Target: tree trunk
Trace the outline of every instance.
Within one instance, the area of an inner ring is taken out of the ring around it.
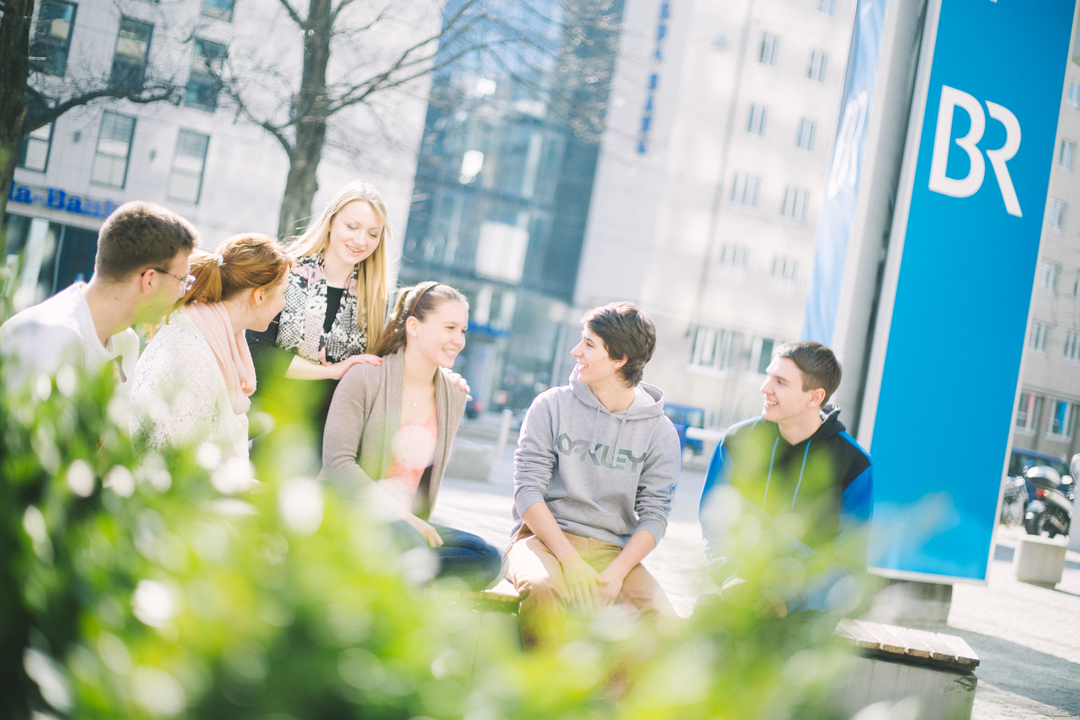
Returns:
[[[26,109],[25,96],[29,67],[30,30],[34,5],[33,0],[6,0],[3,14],[0,18],[0,48],[4,48],[4,57],[0,64],[0,220],[4,217],[21,146]],[[5,256],[6,234],[0,232],[0,260]]]
[[[293,112],[297,119],[295,126],[295,139],[289,154],[290,167],[279,217],[278,233],[280,237],[289,237],[300,233],[307,226],[312,210],[313,198],[318,188],[317,171],[325,139],[328,113],[326,87],[327,68],[329,59],[333,17],[331,0],[310,0],[307,19],[304,25],[304,59],[300,90],[293,104]]]

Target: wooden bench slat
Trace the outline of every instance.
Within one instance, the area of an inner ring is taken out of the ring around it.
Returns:
[[[891,633],[904,645],[906,654],[914,657],[925,658],[930,658],[930,648],[925,645],[917,635],[908,628],[893,626],[888,626]]]
[[[954,655],[957,662],[962,665],[973,667],[977,666],[980,662],[978,656],[966,642],[963,638],[955,636],[939,634],[939,636],[950,648]]]

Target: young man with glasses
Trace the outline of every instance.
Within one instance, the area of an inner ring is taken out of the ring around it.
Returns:
[[[126,393],[139,354],[139,340],[131,325],[159,321],[169,309],[191,286],[195,279],[189,275],[189,257],[199,238],[192,224],[168,209],[146,202],[129,202],[119,207],[103,224],[99,233],[94,273],[88,283],[77,282],[44,302],[18,313],[0,327],[0,357],[3,361],[4,379],[9,391],[43,373],[55,373],[66,361],[92,370],[111,363],[120,390]]]

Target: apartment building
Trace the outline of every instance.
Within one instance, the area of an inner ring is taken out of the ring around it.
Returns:
[[[1024,353],[1020,393],[1015,417],[1013,447],[1034,449],[1060,456],[1067,460],[1080,451],[1077,416],[1080,411],[1080,168],[1077,161],[1077,144],[1080,140],[1080,61],[1075,46],[1066,72],[1058,130],[1031,306],[1029,333]]]
[[[233,233],[254,231],[275,235],[289,164],[283,148],[272,135],[244,118],[219,81],[224,69],[244,72],[273,60],[283,78],[298,72],[303,56],[295,26],[278,3],[225,0],[181,0],[165,3],[136,0],[40,0],[31,37],[35,87],[51,99],[71,96],[71,90],[107,79],[109,85],[139,84],[145,79],[170,82],[178,87],[177,103],[138,104],[126,101],[98,101],[72,110],[25,137],[7,207],[7,275],[17,288],[16,307],[26,307],[91,274],[98,227],[115,207],[129,200],[149,200],[173,209],[199,227],[204,247],[213,248]],[[317,210],[342,183],[361,177],[375,182],[387,199],[393,229],[403,234],[411,195],[415,155],[423,125],[426,83],[387,96],[394,120],[389,126],[361,111],[342,114],[332,126],[319,172],[319,188],[314,204]],[[250,70],[248,100],[268,108],[291,102],[274,80]],[[400,33],[381,38],[391,48],[404,41]],[[419,22],[406,31],[416,37],[431,29]],[[331,62],[331,76],[342,71]]]
[[[643,34],[636,51],[625,51],[596,184],[574,303],[581,308],[616,299],[635,300],[652,315],[658,326],[658,351],[646,371],[646,379],[664,388],[668,402],[704,409],[710,426],[721,427],[758,413],[763,373],[775,344],[799,338],[815,235],[843,87],[856,1],[852,0],[743,0],[734,2],[644,3]]]

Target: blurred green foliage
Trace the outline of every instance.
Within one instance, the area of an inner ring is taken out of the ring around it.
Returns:
[[[704,602],[693,618],[660,630],[609,609],[572,626],[570,643],[552,652],[522,653],[512,616],[478,612],[467,597],[446,588],[423,589],[406,580],[413,557],[396,555],[378,521],[305,474],[313,463],[312,434],[288,402],[251,420],[266,432],[253,457],[259,485],[232,497],[214,488],[228,486],[229,465],[208,447],[135,455],[127,438],[124,402],[113,396],[110,376],[79,375],[67,367],[0,403],[0,640],[0,717],[150,718],[155,717],[248,718],[538,718],[834,718],[829,699],[848,657],[830,641],[833,620],[762,620],[751,609]],[[757,567],[769,566],[769,537],[751,529]],[[620,673],[634,679],[621,694],[610,691]]]

